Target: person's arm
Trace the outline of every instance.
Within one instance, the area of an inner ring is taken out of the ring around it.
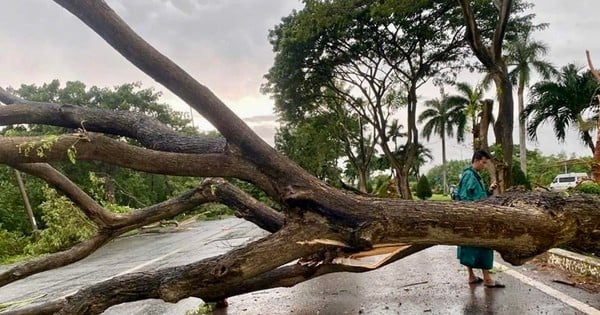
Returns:
[[[460,200],[473,201],[476,189],[482,189],[477,187],[479,187],[479,183],[473,172],[469,171],[463,172],[463,177],[460,189],[458,193]]]

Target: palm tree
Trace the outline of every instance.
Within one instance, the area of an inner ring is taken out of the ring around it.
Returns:
[[[457,138],[460,142],[464,140],[464,134],[465,116],[463,112],[463,108],[460,103],[452,102],[442,91],[440,100],[436,98],[425,102],[425,104],[428,108],[419,115],[418,122],[422,123],[426,121],[422,131],[424,136],[428,141],[432,134],[440,135],[442,142],[442,157],[443,193],[446,194],[447,190],[446,157],[446,135],[450,137],[454,137],[454,129],[456,126],[457,134]]]
[[[512,78],[513,83],[517,85],[518,99],[519,127],[519,144],[520,166],[524,174],[527,174],[526,155],[526,120],[522,118],[524,106],[524,93],[525,87],[529,86],[532,71],[537,71],[544,80],[549,80],[552,76],[558,74],[552,64],[539,58],[547,54],[548,49],[545,43],[530,38],[530,33],[526,33],[522,39],[508,43],[506,59],[508,66],[515,66],[508,75]]]
[[[523,112],[524,119],[529,119],[529,124],[527,128],[528,134],[532,140],[537,138],[537,129],[543,123],[551,121],[555,134],[559,140],[564,141],[567,129],[571,126],[576,127],[583,142],[594,152],[595,147],[590,132],[596,125],[585,118],[586,110],[592,110],[599,103],[595,96],[599,94],[598,85],[589,72],[581,73],[581,69],[573,64],[569,64],[561,68],[556,82],[546,80],[534,84],[531,89],[530,103],[526,107]]]
[[[478,134],[478,127],[477,118],[481,111],[482,107],[484,92],[489,82],[484,81],[478,84],[474,87],[466,82],[460,82],[455,84],[455,87],[460,94],[448,96],[446,101],[454,107],[459,106],[463,114],[462,123],[456,124],[458,127],[461,135],[463,134],[466,127],[466,118],[470,118],[470,124],[472,128],[473,144],[474,149],[478,148],[477,142]],[[465,139],[459,138],[459,143]]]

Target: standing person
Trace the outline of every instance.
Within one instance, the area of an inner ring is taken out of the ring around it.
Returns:
[[[457,255],[461,264],[467,267],[468,271],[468,280],[469,284],[475,284],[483,282],[486,287],[491,288],[504,288],[504,285],[492,279],[489,271],[493,266],[493,250],[486,248],[466,246],[458,246]],[[490,185],[490,190],[486,190],[479,173],[484,169],[486,164],[492,158],[486,151],[480,150],[475,152],[472,158],[472,165],[463,171],[457,189],[457,199],[464,201],[475,201],[487,198],[491,193],[492,190],[498,185],[494,182]],[[482,269],[483,279],[478,277],[474,274],[473,269]]]

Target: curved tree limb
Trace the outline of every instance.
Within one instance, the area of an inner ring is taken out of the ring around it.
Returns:
[[[17,164],[11,165],[16,169],[42,179],[64,194],[79,207],[88,218],[101,230],[105,229],[115,223],[119,220],[120,216],[105,209],[73,182],[61,173],[48,164],[42,163],[35,163],[33,164]]]
[[[219,99],[205,86],[199,83],[185,71],[168,58],[159,52],[131,29],[104,1],[84,0],[54,0],[60,5],[76,16],[93,30],[117,51],[133,64],[181,98],[215,126],[223,136],[249,154],[254,162],[261,163],[266,157],[277,159],[281,157],[274,150],[259,137]]]
[[[223,153],[226,149],[226,142],[224,138],[219,138],[203,136],[192,136],[177,132],[155,119],[140,113],[128,111],[115,111],[70,105],[24,101],[20,101],[8,106],[0,106],[0,125],[21,124],[42,124],[77,129],[84,129],[88,131],[123,136],[138,140],[144,146],[150,149],[161,151],[185,153]],[[6,97],[11,95],[5,92],[0,94]]]
[[[11,164],[68,161],[68,152],[71,150],[77,160],[89,160],[100,161],[122,167],[150,173],[184,176],[215,177],[230,177],[235,176],[245,180],[254,180],[266,190],[269,186],[258,169],[235,154],[215,154],[198,154],[174,153],[151,150],[127,144],[127,143],[103,136],[91,133],[80,133],[75,134],[47,137],[0,137],[0,163]]]
[[[41,272],[64,266],[80,260],[90,255],[97,249],[112,239],[112,235],[100,233],[87,240],[80,243],[67,250],[55,253],[21,264],[20,264],[0,273],[0,287],[18,280],[23,279],[31,275]]]
[[[254,223],[261,228],[267,231],[274,233],[283,227],[285,218],[283,214],[274,210],[228,182],[222,179],[211,179],[211,181],[216,188],[215,195],[219,202],[235,210],[235,215],[239,217]]]
[[[508,23],[513,0],[495,0],[497,7],[498,11],[498,20],[492,41],[491,49],[493,57],[496,62],[502,59],[502,43],[505,37],[507,27]]]
[[[328,247],[322,244],[310,245],[300,245],[299,242],[321,237],[335,237],[335,235],[322,231],[324,222],[316,216],[309,226],[291,222],[279,231],[249,245],[232,251],[226,254],[183,266],[166,268],[159,270],[134,273],[116,277],[81,290],[74,295],[67,298],[67,305],[57,314],[98,314],[113,305],[146,298],[158,298],[170,302],[175,302],[190,295],[210,301],[210,297],[216,295],[227,295],[228,290],[243,283],[243,280],[253,278],[296,259],[313,253]]]
[[[462,10],[466,26],[465,37],[467,41],[470,45],[473,51],[477,57],[482,63],[486,68],[492,68],[494,64],[494,60],[492,56],[485,46],[481,38],[481,33],[477,25],[475,17],[470,4],[470,0],[458,0]]]
[[[360,273],[374,270],[369,268],[339,264],[325,263],[317,265],[303,265],[296,263],[291,265],[287,265],[264,273],[245,281],[238,285],[228,288],[224,294],[218,295],[210,295],[210,293],[201,297],[206,301],[218,301],[230,297],[256,291],[270,289],[280,287],[291,287],[299,283],[313,279],[329,273],[345,272]],[[61,310],[67,303],[67,299],[59,299],[42,304],[6,312],[6,315],[37,314],[53,314]],[[398,260],[430,247],[428,246],[421,245],[417,246],[411,246],[395,255],[382,265],[377,268],[379,268],[392,263]],[[160,272],[154,275],[159,276]]]
[[[95,236],[64,251],[52,254],[14,267],[0,274],[0,287],[17,280],[25,278],[36,273],[67,265],[85,258],[97,249],[116,237],[139,227],[170,218],[208,202],[215,202],[216,199],[213,194],[214,188],[211,182],[207,181],[198,188],[186,192],[179,196],[149,207],[136,210],[130,213],[116,217],[109,223],[103,224]],[[67,194],[78,194],[73,200],[90,198],[83,192],[75,190],[69,187],[72,183],[65,183],[68,179],[48,165],[18,165],[23,170],[42,177],[48,178],[48,182]],[[95,212],[86,211],[82,206],[85,215],[93,221],[97,221]],[[103,208],[101,212],[109,212]]]
[[[587,49],[586,51],[586,57],[589,69],[590,69],[590,71],[598,83],[600,83],[600,75],[596,69],[597,68],[594,68],[591,58],[590,52]]]

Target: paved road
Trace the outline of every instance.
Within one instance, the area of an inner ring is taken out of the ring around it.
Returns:
[[[500,261],[496,277],[507,285],[507,289],[488,289],[481,286],[470,286],[465,283],[466,273],[455,260],[455,247],[437,246],[375,271],[361,274],[332,274],[289,288],[281,288],[247,294],[229,299],[230,307],[215,314],[434,314],[600,314],[600,297],[589,292],[553,282],[555,276],[535,269],[532,264],[514,268]],[[195,223],[176,233],[135,235],[118,239],[82,261],[56,270],[42,273],[0,288],[0,303],[33,298],[38,302],[54,299],[74,292],[81,287],[127,272],[154,269],[170,265],[184,264],[222,253],[264,235],[262,231],[247,222],[232,218],[218,221]],[[190,298],[175,304],[165,303],[159,300],[148,300],[116,306],[107,310],[104,314],[167,314],[182,315],[202,303],[200,299]]]

